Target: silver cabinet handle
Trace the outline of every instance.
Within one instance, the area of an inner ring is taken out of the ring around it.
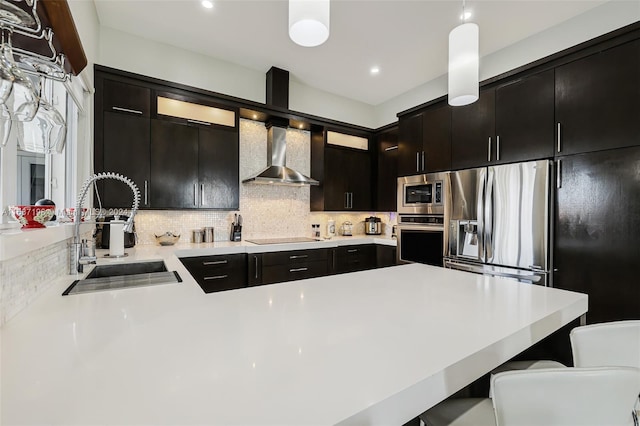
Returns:
[[[255,268],[255,279],[258,279],[258,257],[256,256],[254,256]]]
[[[204,277],[204,280],[212,280],[223,279],[228,277],[228,275],[220,275],[218,276]]]
[[[219,265],[228,263],[228,260],[221,260],[219,261],[208,261],[202,262],[203,266]]]
[[[204,194],[204,184],[201,184],[200,187],[200,191],[201,197],[200,195],[201,201],[201,206],[203,206],[205,205]]]
[[[561,160],[557,160],[557,180],[556,185],[557,183],[557,187],[559,190],[562,186],[562,176],[561,178],[562,172],[562,165]]]
[[[395,146],[391,146],[384,149],[386,152],[394,150],[397,150],[398,149],[398,145],[393,145]]]
[[[425,169],[425,153],[426,152],[422,151],[421,160],[422,158],[422,166],[421,171],[424,171]]]
[[[560,153],[561,151],[561,124],[559,121],[557,124],[557,152]]]
[[[299,259],[306,258],[309,256],[307,255],[292,255],[288,257],[290,258],[288,259]]]
[[[306,267],[303,267],[299,268],[293,268],[288,271],[290,272],[299,272],[306,271],[309,269]]]
[[[203,125],[209,126],[212,124],[207,122],[196,120],[190,119],[186,120],[191,123]]]
[[[194,183],[194,206],[197,206],[197,183]]]
[[[348,192],[345,192],[345,199],[344,206],[346,210],[348,207]]]
[[[148,182],[146,179],[144,182],[144,204],[147,205],[148,205]]]
[[[491,160],[491,137],[489,137],[488,140],[488,160],[486,161],[490,162]]]
[[[142,111],[138,110],[131,109],[114,106],[112,106],[112,109],[118,111],[132,113],[142,115],[143,113]]]
[[[347,253],[354,253],[360,251],[357,249],[351,249],[347,250]]]
[[[496,136],[496,161],[500,161],[500,137],[498,136]]]
[[[416,171],[419,172],[420,170],[420,153],[418,152],[416,152]]]

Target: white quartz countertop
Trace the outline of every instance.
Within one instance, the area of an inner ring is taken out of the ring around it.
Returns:
[[[76,276],[61,277],[38,299],[1,328],[1,425],[66,425],[115,424],[180,425],[401,425],[588,310],[586,295],[424,265],[414,264],[208,294],[204,293],[175,256],[187,248],[141,246],[126,261],[162,259],[185,280],[181,283],[67,296],[60,295]],[[225,250],[218,245],[200,250]]]

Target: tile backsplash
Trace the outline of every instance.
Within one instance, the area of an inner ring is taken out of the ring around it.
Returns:
[[[154,234],[160,235],[165,232],[173,232],[181,235],[180,242],[191,242],[193,230],[213,225],[216,242],[229,240],[230,225],[234,218],[234,213],[240,213],[243,217],[243,239],[311,236],[311,224],[320,223],[323,236],[326,231],[326,222],[331,218],[335,220],[337,230],[343,221],[351,221],[354,225],[354,234],[364,234],[364,220],[372,213],[339,213],[309,212],[310,192],[309,187],[286,186],[240,183],[240,208],[238,212],[215,211],[141,211],[136,216],[136,228],[139,244],[155,244]],[[240,180],[253,176],[267,167],[267,130],[262,122],[240,119]],[[310,132],[288,128],[287,140],[286,165],[307,175],[310,175]],[[383,233],[391,236],[391,227],[384,224],[395,223],[394,214],[378,214],[383,223]]]
[[[0,262],[0,327],[2,325],[39,296],[56,278],[68,274],[69,253],[68,246],[69,241],[65,240],[33,251],[27,254]]]

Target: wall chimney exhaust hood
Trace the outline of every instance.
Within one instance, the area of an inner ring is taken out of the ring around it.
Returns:
[[[318,181],[286,166],[286,128],[278,126],[272,123],[267,123],[268,132],[267,137],[267,168],[253,177],[243,180],[243,183],[250,183],[288,185],[319,185]]]
[[[249,183],[302,186],[307,185],[319,185],[318,181],[286,166],[286,143],[287,121],[274,118],[267,122],[267,168],[253,177],[243,180],[243,183]],[[273,67],[267,72],[266,81],[267,105],[288,109],[289,77],[288,71]]]

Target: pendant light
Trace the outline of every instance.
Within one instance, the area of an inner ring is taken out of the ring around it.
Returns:
[[[330,18],[330,0],[289,0],[289,35],[292,41],[301,46],[306,47],[314,47],[322,44],[329,38]]]
[[[465,10],[465,0],[463,0],[463,4],[462,15],[463,23],[452,30],[449,35],[449,57],[448,80],[448,103],[452,106],[461,106],[470,104],[478,100],[479,96],[479,28],[477,24],[465,22],[467,17]]]

